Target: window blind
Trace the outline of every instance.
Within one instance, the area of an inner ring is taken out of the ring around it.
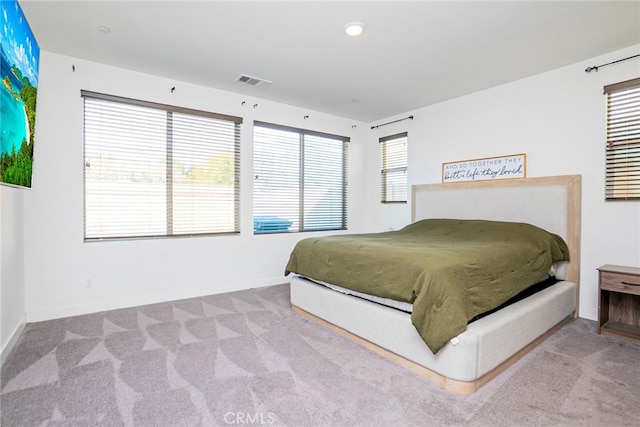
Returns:
[[[640,78],[630,80],[604,87],[604,92],[607,97],[606,176],[605,196],[606,200],[640,200]]]
[[[407,185],[408,187],[407,170],[407,165],[408,161],[407,152],[407,145],[408,135],[407,132],[386,137],[380,138],[381,178],[381,203],[406,203],[408,196]]]
[[[337,230],[347,228],[347,148],[348,138],[311,131],[260,122],[254,122],[254,234],[292,231]]]
[[[84,108],[84,219],[86,240],[141,237],[190,235],[239,232],[239,172],[240,118],[83,91]]]

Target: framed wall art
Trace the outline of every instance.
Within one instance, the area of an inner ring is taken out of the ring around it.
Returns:
[[[526,154],[522,153],[503,156],[482,158],[443,163],[442,168],[442,183],[451,182],[489,180],[515,178],[522,178],[526,177]]]
[[[1,1],[0,25],[4,34],[0,37],[1,51],[1,74],[2,84],[0,88],[1,103],[0,114],[0,183],[23,187],[31,187],[36,109],[39,57],[39,47],[23,13],[17,1]]]

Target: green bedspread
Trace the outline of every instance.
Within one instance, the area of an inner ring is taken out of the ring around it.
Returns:
[[[478,220],[428,219],[411,224],[398,231],[368,234],[340,235],[303,239],[294,247],[284,274],[294,273],[361,292],[413,304],[412,323],[434,354],[451,339],[464,331],[469,320],[498,306],[539,280],[548,272],[553,262],[569,259],[568,247],[561,237],[529,224]]]

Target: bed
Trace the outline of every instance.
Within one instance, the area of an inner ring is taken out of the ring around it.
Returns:
[[[292,309],[299,314],[328,327],[373,351],[411,370],[451,392],[462,394],[472,393],[516,361],[577,314],[579,293],[581,177],[577,175],[513,179],[508,180],[416,185],[412,187],[412,225],[444,219],[460,222],[486,221],[527,224],[561,237],[570,255],[569,261],[554,263],[558,280],[540,291],[465,325],[464,331],[437,345],[428,342],[410,313],[356,296],[336,291],[317,278],[298,275],[296,270],[291,278],[291,297]]]

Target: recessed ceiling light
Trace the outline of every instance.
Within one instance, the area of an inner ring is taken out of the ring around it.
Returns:
[[[99,31],[105,34],[109,34],[111,31],[111,29],[109,27],[105,26],[99,26],[97,27],[98,31]]]
[[[353,37],[358,36],[364,31],[364,24],[363,24],[359,22],[353,22],[351,23],[350,23],[345,26],[345,30],[346,34]]]

